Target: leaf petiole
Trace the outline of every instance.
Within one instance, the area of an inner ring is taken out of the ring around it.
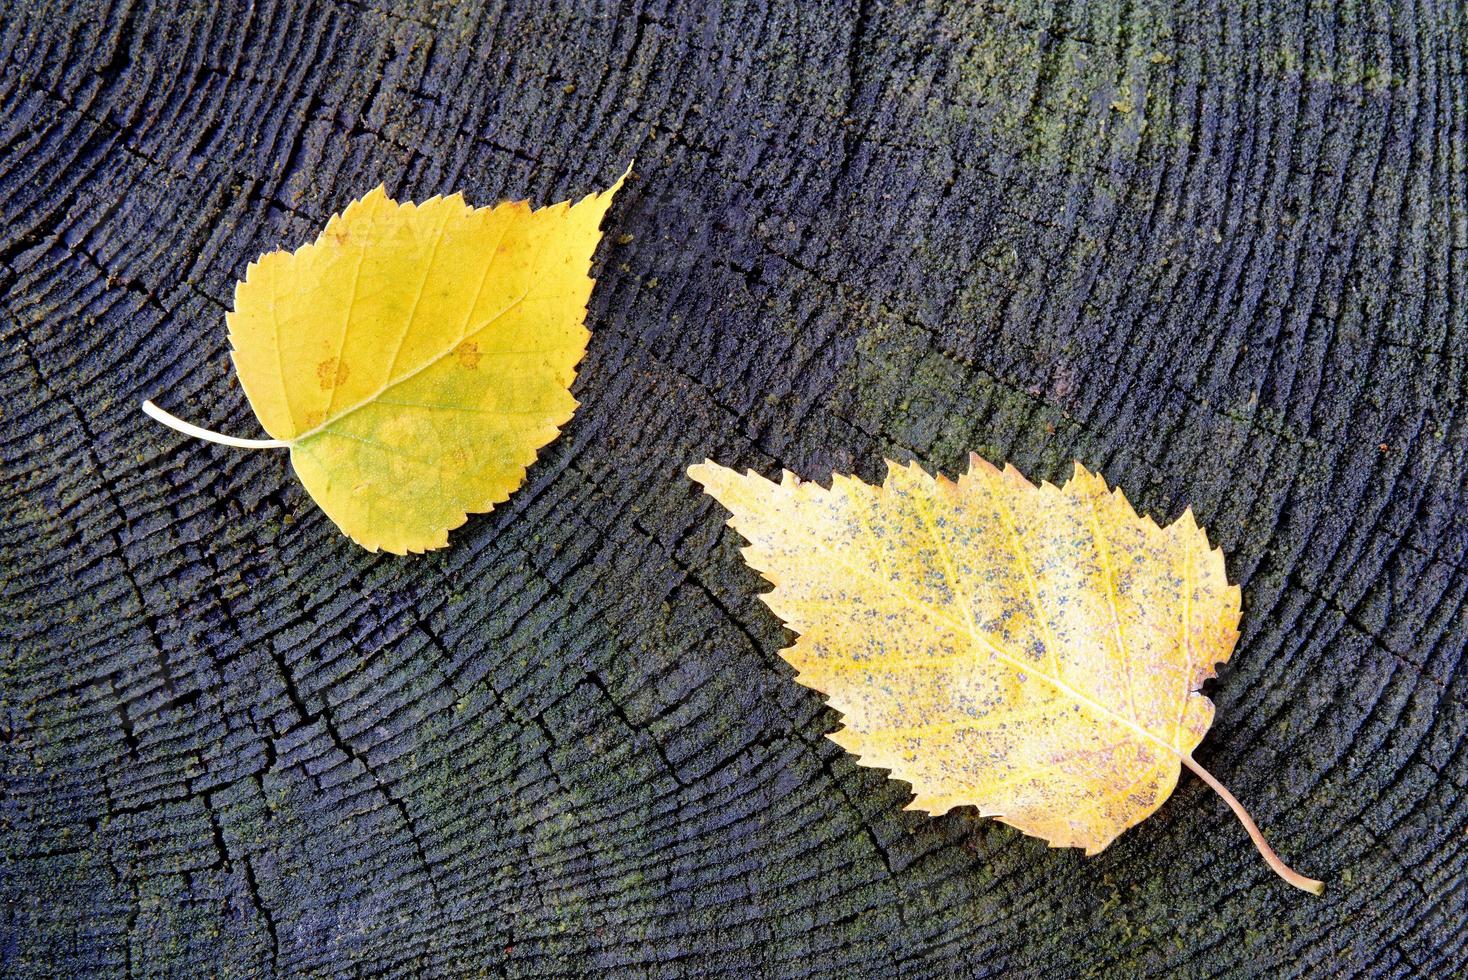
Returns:
[[[228,446],[249,449],[263,449],[290,448],[290,443],[282,440],[268,439],[247,439],[230,436],[214,432],[185,421],[161,409],[149,400],[144,400],[141,407],[145,414],[168,427],[195,438]]]
[[[1221,796],[1243,825],[1250,837],[1270,868],[1291,885],[1316,895],[1322,895],[1325,887],[1323,882],[1300,875],[1285,864],[1272,849],[1249,814],[1228,789],[1189,755],[1181,755],[1182,762]]]

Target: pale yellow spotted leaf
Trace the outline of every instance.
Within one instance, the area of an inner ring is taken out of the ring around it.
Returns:
[[[194,434],[235,445],[285,447],[304,487],[340,529],[363,547],[403,554],[445,546],[448,531],[505,500],[523,481],[527,468],[577,408],[569,389],[590,336],[583,322],[593,282],[588,273],[603,217],[626,174],[610,190],[535,210],[523,201],[473,208],[458,194],[414,203],[393,201],[380,186],[332,217],[316,240],[292,252],[275,251],[250,264],[227,317],[234,363],[247,398],[271,440],[236,440],[187,426],[148,403],[149,414]]]
[[[1274,869],[1294,885],[1318,893],[1323,886],[1288,869],[1274,854],[1239,803],[1191,757],[1213,720],[1213,704],[1197,690],[1229,656],[1239,635],[1240,591],[1227,580],[1222,551],[1212,547],[1189,511],[1165,529],[1137,513],[1124,496],[1079,464],[1065,486],[1032,485],[1014,468],[997,469],[976,455],[958,482],[892,463],[882,487],[836,474],[829,489],[786,473],[779,484],[705,461],[688,473],[733,514],[730,524],[750,543],[742,554],[776,587],[761,598],[799,637],[783,652],[803,684],[825,694],[845,725],[831,737],[866,765],[883,768],[914,787],[910,807],[938,814],[965,804],[1058,846],[1078,847],[1093,855],[1163,805],[1185,764],[1224,796]]]

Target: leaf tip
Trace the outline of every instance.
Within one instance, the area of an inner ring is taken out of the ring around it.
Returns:
[[[722,495],[733,484],[747,479],[747,477],[730,468],[721,465],[710,459],[706,458],[703,462],[690,465],[685,472],[687,476],[702,487],[704,492],[723,503]],[[749,476],[753,476],[752,470]]]

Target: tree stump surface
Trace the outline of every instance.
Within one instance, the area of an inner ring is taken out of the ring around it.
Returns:
[[[7,976],[1296,976],[1445,976],[1467,970],[1468,466],[1468,14],[1459,2],[806,2],[259,0],[222,3],[16,0],[0,12],[0,432],[4,469],[0,627],[0,972]],[[1274,878],[1218,797],[1187,772],[1161,811],[1094,858],[1049,848],[967,808],[936,818],[903,810],[910,792],[825,739],[840,721],[777,655],[790,636],[763,605],[723,513],[683,472],[700,459],[824,480],[834,470],[880,480],[884,457],[956,475],[970,450],[1056,482],[1080,459],[1161,520],[1193,507],[1244,589],[1243,639],[1211,690],[1219,716],[1197,757],[1245,802],[1283,857],[1329,886],[1317,901]],[[509,503],[451,533],[450,548],[413,559],[367,553],[340,536],[291,475],[285,456],[188,441],[140,416],[141,398],[220,432],[261,434],[230,367],[223,315],[250,259],[313,238],[330,214],[380,182],[398,197],[559,200],[606,186],[635,156],[636,169],[607,219],[574,418]]]

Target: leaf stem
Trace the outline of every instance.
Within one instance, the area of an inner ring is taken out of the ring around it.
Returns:
[[[1324,883],[1301,875],[1289,868],[1272,849],[1249,814],[1228,789],[1190,756],[1185,754],[1181,756],[1183,763],[1221,796],[1243,825],[1255,845],[1271,869],[1291,885],[1319,896],[1324,892]]]
[[[247,439],[230,436],[214,432],[185,421],[161,409],[149,400],[142,402],[142,410],[146,415],[171,428],[195,438],[228,446],[249,449],[262,449],[289,448],[290,442],[272,439]]]

